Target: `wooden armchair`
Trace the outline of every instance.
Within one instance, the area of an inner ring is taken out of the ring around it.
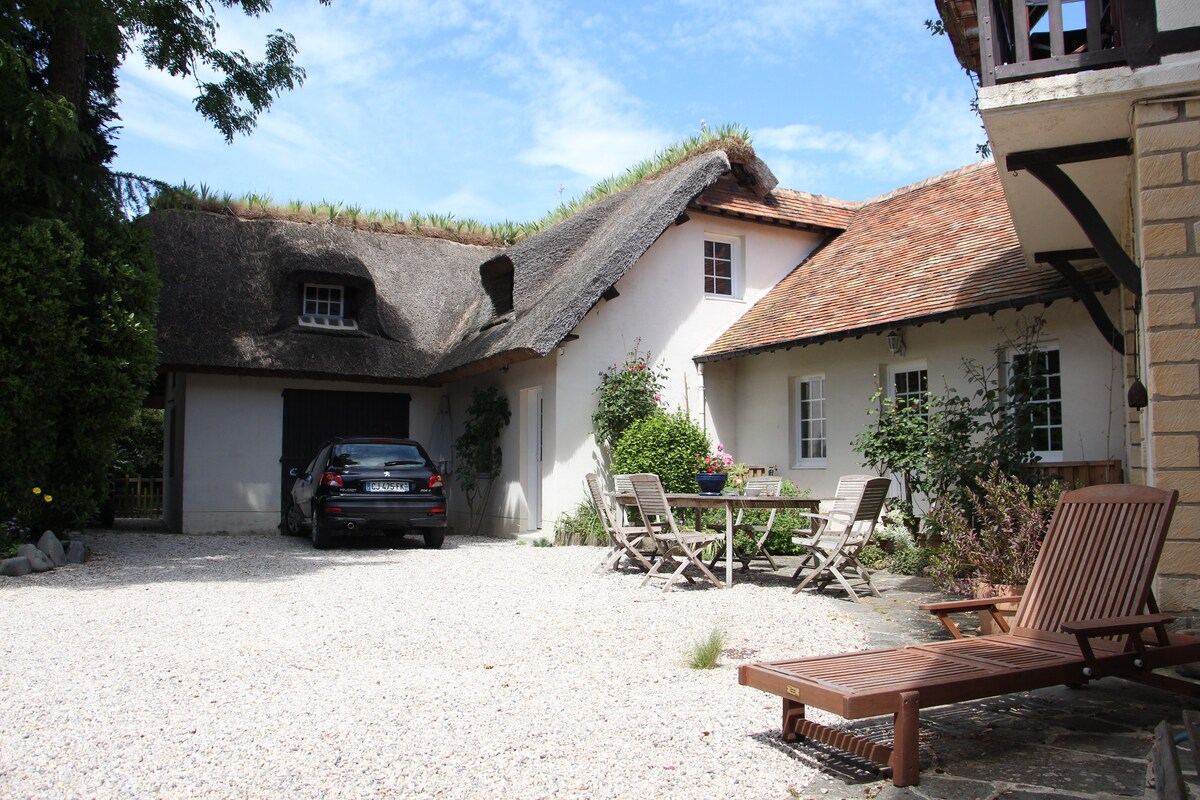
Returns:
[[[805,547],[807,552],[793,575],[794,579],[805,575],[793,593],[798,593],[814,581],[819,592],[834,581],[844,589],[852,600],[859,600],[854,586],[865,587],[872,595],[879,596],[867,568],[858,560],[859,553],[869,542],[880,515],[891,483],[891,479],[865,475],[851,475],[840,478],[833,507],[827,514],[812,516],[821,523],[812,536],[795,536],[792,541]]]
[[[666,578],[663,591],[669,590],[680,575],[690,583],[696,582],[684,570],[694,566],[706,578],[719,588],[724,588],[723,584],[703,561],[702,552],[709,544],[725,540],[724,534],[702,531],[681,529],[674,516],[658,476],[651,473],[631,475],[631,479],[640,514],[646,526],[646,531],[658,544],[661,557],[654,564],[643,581],[643,586],[656,576],[664,566],[671,565],[677,568]]]
[[[591,499],[608,537],[609,547],[595,571],[615,568],[623,557],[628,557],[636,566],[647,571],[651,569],[651,562],[640,550],[639,545],[650,536],[645,526],[632,526],[623,524],[617,520],[604,495],[598,476],[590,472],[586,477],[586,481]]]

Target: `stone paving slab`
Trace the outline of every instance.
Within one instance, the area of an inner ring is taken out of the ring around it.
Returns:
[[[836,800],[1001,800],[1060,800],[1138,798],[1154,798],[1154,788],[1148,788],[1149,763],[1154,727],[1165,718],[1180,732],[1182,708],[1200,708],[1199,701],[1116,679],[1106,679],[1076,690],[1061,686],[925,710],[921,716],[922,773],[919,786],[897,789],[871,765],[851,762],[843,756],[832,756],[813,743],[776,744],[792,751],[800,762],[822,764],[821,774],[790,797]],[[927,580],[879,573],[875,579],[883,596],[845,605],[868,630],[871,647],[887,647],[950,638],[935,618],[917,609],[918,603],[946,599]],[[853,721],[849,727],[870,737],[890,737],[890,718]],[[1191,796],[1200,797],[1200,785],[1189,752],[1180,749],[1180,759]]]

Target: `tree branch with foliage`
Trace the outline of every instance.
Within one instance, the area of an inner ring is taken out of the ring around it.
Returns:
[[[197,77],[196,109],[226,137],[249,130],[279,92],[299,85],[305,74],[294,62],[295,42],[280,30],[268,37],[265,58],[258,62],[216,48],[217,23],[214,3],[173,0],[26,0],[0,7],[0,290],[7,301],[0,315],[0,450],[15,455],[0,475],[0,516],[15,519],[15,529],[44,518],[47,510],[31,493],[31,487],[53,487],[52,525],[75,526],[90,520],[106,492],[115,439],[141,404],[158,364],[155,338],[158,276],[145,232],[126,217],[126,202],[144,183],[112,172],[118,116],[117,68],[137,48],[148,65],[176,75]],[[270,10],[269,0],[219,0],[218,4],[255,17]]]

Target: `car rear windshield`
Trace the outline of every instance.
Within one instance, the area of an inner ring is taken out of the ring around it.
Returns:
[[[347,443],[336,446],[330,458],[330,467],[383,467],[424,466],[426,461],[421,451],[415,445],[384,443]]]

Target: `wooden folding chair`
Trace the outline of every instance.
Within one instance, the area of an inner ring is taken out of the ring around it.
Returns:
[[[615,568],[623,556],[627,556],[639,568],[649,571],[652,565],[637,545],[648,539],[649,534],[645,525],[634,526],[624,525],[617,522],[604,496],[598,476],[590,472],[586,477],[589,492],[596,511],[605,529],[609,542],[609,548],[601,562],[596,566],[596,572]]]
[[[845,495],[841,504],[829,515],[813,515],[825,522],[813,537],[793,539],[807,548],[808,552],[792,577],[797,579],[807,567],[808,573],[793,592],[798,593],[814,581],[819,592],[835,581],[845,590],[851,599],[857,602],[858,596],[853,587],[856,583],[875,596],[880,595],[871,581],[869,571],[858,559],[859,553],[869,542],[882,510],[891,482],[889,478],[865,476],[848,476],[839,482],[839,496],[845,484]]]
[[[782,736],[787,741],[806,738],[890,767],[896,787],[919,782],[919,711],[924,708],[1061,684],[1081,684],[1111,675],[1196,697],[1200,695],[1200,685],[1153,670],[1200,660],[1200,637],[1165,630],[1172,617],[1158,612],[1150,589],[1179,492],[1132,485],[1100,485],[1065,493],[1059,501],[1023,597],[957,601],[921,605],[945,622],[954,639],[921,645],[748,664],[739,668],[739,682],[782,697]],[[1010,631],[965,639],[948,615],[961,612],[991,613],[997,603],[1017,599],[1020,603]],[[805,718],[809,705],[852,719],[892,714],[891,741],[882,742]]]
[[[662,591],[668,591],[681,574],[690,584],[695,582],[686,572],[688,566],[694,566],[718,588],[724,588],[723,584],[703,561],[702,552],[708,544],[725,541],[725,534],[692,530],[680,530],[658,476],[650,473],[630,475],[639,511],[648,532],[659,546],[661,556],[654,564],[643,581],[643,587],[667,564],[677,567],[666,580]],[[654,523],[658,523],[660,527],[655,528]]]
[[[734,559],[741,563],[743,571],[748,571],[752,560],[766,560],[773,571],[779,568],[765,546],[772,529],[778,509],[772,508],[764,526],[744,522],[745,509],[739,509],[734,524],[734,534],[741,532],[748,535],[752,541],[743,551],[735,548]],[[769,495],[779,495],[782,488],[782,478],[761,477],[746,479],[744,489],[746,496]],[[712,569],[725,555],[725,546],[723,541],[715,556],[708,564]],[[724,527],[709,524],[709,529],[724,531]]]
[[[633,489],[629,474],[613,474],[614,490],[613,497],[622,496],[627,497],[633,495]],[[618,512],[615,521],[622,525],[629,525],[627,512],[628,506],[617,503],[614,499],[614,504]]]

